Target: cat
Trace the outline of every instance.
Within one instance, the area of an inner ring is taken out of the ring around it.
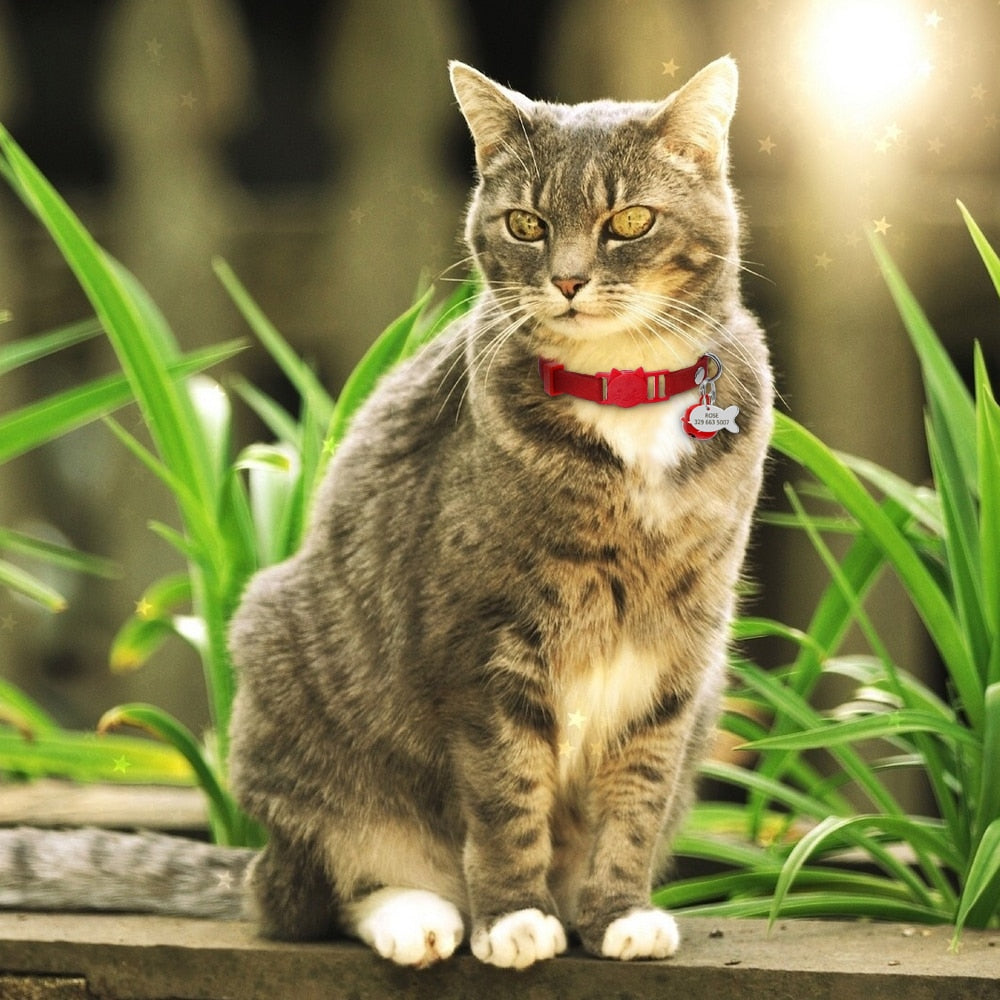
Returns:
[[[474,141],[478,181],[467,211],[465,239],[484,286],[472,310],[379,382],[332,459],[299,554],[254,576],[232,621],[231,646],[239,680],[232,721],[231,782],[240,803],[270,834],[261,855],[228,854],[264,936],[318,940],[346,931],[401,966],[424,967],[449,957],[466,938],[478,960],[519,969],[562,953],[572,932],[593,955],[622,960],[668,958],[679,945],[677,922],[650,902],[652,884],[668,867],[670,842],[691,804],[698,764],[711,745],[725,678],[727,637],[771,431],[772,381],[763,331],[741,301],[739,213],[728,177],[728,135],[737,95],[737,65],[728,57],[714,61],[663,102],[562,105],[531,100],[457,61],[449,64],[453,89]],[[716,403],[728,414],[718,432],[691,429],[692,409]]]

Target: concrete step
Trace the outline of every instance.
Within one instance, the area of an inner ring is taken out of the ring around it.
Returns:
[[[577,951],[519,973],[489,968],[464,951],[440,966],[418,972],[399,968],[352,942],[284,944],[259,940],[251,924],[130,916],[5,913],[0,914],[0,1000],[92,1000],[165,1000],[172,997],[193,1000],[381,1000],[388,997],[415,1000],[640,1000],[647,998],[721,1000],[1000,1000],[1000,932],[967,932],[958,953],[949,952],[950,929],[853,922],[784,921],[769,932],[762,921],[680,919],[683,941],[679,955],[665,962],[621,963],[597,960]]]

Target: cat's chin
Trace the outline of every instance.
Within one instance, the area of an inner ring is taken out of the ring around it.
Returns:
[[[552,343],[569,343],[585,341],[594,341],[625,334],[630,326],[619,317],[574,311],[543,320],[538,328],[541,340],[551,339]]]
[[[680,368],[692,364],[700,354],[691,344],[675,341],[671,336],[662,336],[653,340],[619,318],[579,314],[572,319],[561,317],[544,321],[535,331],[535,349],[538,355],[555,360],[574,370],[589,372],[607,371],[613,368],[632,369],[642,366],[649,370]]]

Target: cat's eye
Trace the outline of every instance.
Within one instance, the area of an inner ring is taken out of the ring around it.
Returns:
[[[514,209],[507,213],[507,227],[511,234],[520,241],[529,242],[539,241],[545,237],[548,225],[539,217],[533,213],[519,209]]]
[[[634,239],[646,234],[652,226],[655,219],[654,213],[650,208],[643,206],[631,206],[617,212],[609,218],[607,225],[608,235],[613,238],[624,239]]]

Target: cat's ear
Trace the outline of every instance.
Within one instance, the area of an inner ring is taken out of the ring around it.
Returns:
[[[530,124],[535,104],[523,95],[498,84],[471,67],[454,60],[449,63],[449,68],[453,90],[474,139],[477,162],[481,170],[495,150],[512,136],[522,136]]]
[[[668,149],[672,152],[694,161],[700,166],[724,172],[728,161],[728,137],[730,125],[735,111],[738,87],[738,73],[735,61],[727,56],[710,63],[664,102],[653,118],[653,126],[659,130]]]

